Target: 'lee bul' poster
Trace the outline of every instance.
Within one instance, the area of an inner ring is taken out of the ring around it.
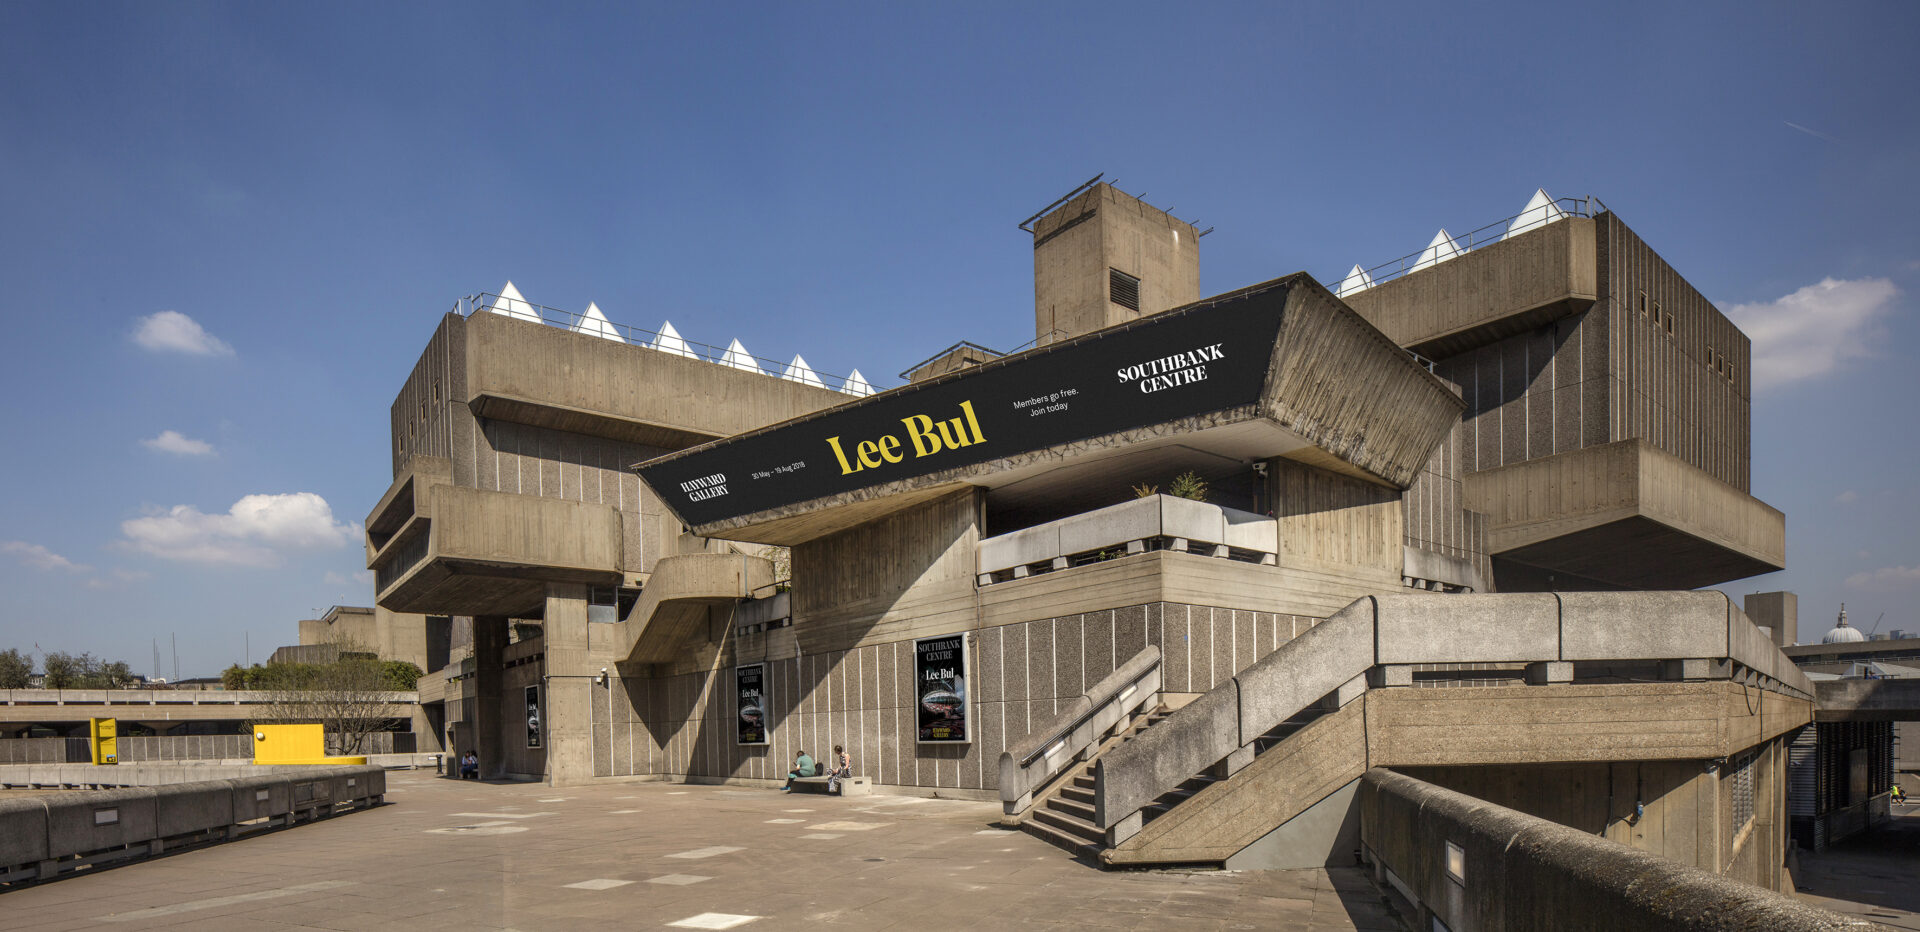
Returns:
[[[752,664],[736,667],[737,723],[737,743],[741,745],[764,745],[768,743],[767,712],[764,694],[765,664]]]
[[[923,743],[965,743],[971,741],[968,696],[968,635],[961,634],[916,640],[915,645],[915,675],[917,694],[918,733],[917,741]]]

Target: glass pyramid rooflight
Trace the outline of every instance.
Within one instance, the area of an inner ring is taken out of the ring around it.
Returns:
[[[733,339],[721,360],[722,365],[759,374],[764,374],[753,358],[746,350],[738,339]]]
[[[1446,230],[1442,227],[1409,270],[1410,272],[1419,271],[1456,257],[1461,253],[1458,247]]]
[[[518,291],[512,282],[508,281],[497,295],[490,300],[486,308],[491,312],[537,323],[542,321],[540,316]]]
[[[583,315],[569,329],[577,333],[584,333],[625,344],[625,340],[601,311],[597,308],[597,304],[591,302]]]
[[[875,393],[875,389],[856,368],[843,384],[840,391],[852,395],[864,397]]]
[[[1339,284],[1336,290],[1336,295],[1341,297],[1367,289],[1373,285],[1371,277],[1355,263],[1349,273]]]
[[[1564,219],[1566,215],[1543,189],[1537,189],[1521,213],[1512,220],[1502,239],[1510,238],[1533,229]]]
[[[665,321],[655,339],[650,345],[651,349],[688,358],[699,358],[696,354],[672,325],[670,321]]]
[[[821,388],[826,388],[824,383],[813,369],[809,366],[801,355],[796,354],[781,377],[785,379]]]

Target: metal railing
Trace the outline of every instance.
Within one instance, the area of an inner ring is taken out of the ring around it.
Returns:
[[[484,292],[456,299],[451,312],[463,317],[490,312],[523,319],[530,313],[542,323],[591,336],[616,336],[627,344],[784,379],[789,363],[689,340],[676,333],[663,341],[661,333],[601,319],[588,318],[586,314],[537,304],[521,298],[504,297],[495,293]],[[860,396],[883,390],[868,381],[866,392],[853,391],[848,384],[852,377],[812,370],[820,387]],[[803,384],[813,384],[802,378],[790,378]]]
[[[1526,226],[1527,230],[1537,229],[1552,222],[1569,217],[1590,218],[1609,210],[1597,197],[1589,195],[1584,197],[1557,198],[1552,204],[1560,216],[1556,217],[1541,209],[1525,210],[1451,238],[1454,253],[1439,260],[1444,261],[1505,239],[1515,221],[1530,213],[1541,211],[1540,221],[1530,221]],[[1431,245],[1362,271],[1366,284],[1347,293],[1382,284],[1412,272]],[[1338,293],[1351,272],[1343,272],[1330,279],[1333,289]],[[1421,268],[1430,267],[1436,263],[1428,263]]]

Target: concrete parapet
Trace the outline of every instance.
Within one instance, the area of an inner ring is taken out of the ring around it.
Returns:
[[[1456,594],[1441,598],[1413,595],[1378,596],[1378,664],[1431,663],[1512,662],[1559,658],[1561,617],[1554,593],[1533,594]]]
[[[123,787],[80,793],[51,794],[44,797],[48,815],[48,857],[59,858],[139,843],[157,837],[156,792],[152,787]]]
[[[0,874],[5,874],[9,868],[38,862],[48,858],[48,829],[49,819],[45,797],[25,797],[0,799]]]
[[[156,830],[159,837],[180,836],[228,826],[235,823],[233,785],[225,779],[155,787]]]
[[[1241,746],[1238,690],[1231,680],[1181,708],[1165,722],[1107,753],[1095,764],[1096,798],[1095,825],[1109,829],[1170,789],[1225,758]],[[1164,727],[1178,721],[1178,727]]]
[[[977,572],[986,584],[994,574],[1012,570],[1018,577],[1024,568],[1043,563],[1061,569],[1072,555],[1107,550],[1143,551],[1145,542],[1165,537],[1176,541],[1174,549],[1205,554],[1222,546],[1272,557],[1277,551],[1277,520],[1270,517],[1162,494],[1106,507],[982,540],[977,547]]]
[[[1557,594],[1561,602],[1561,655],[1558,659],[1577,661],[1636,658],[1663,659],[1729,656],[1729,601],[1724,593],[1712,590],[1664,592],[1566,592]]]
[[[1150,644],[1121,666],[1032,729],[1025,738],[1011,744],[999,757],[999,789],[1006,815],[1015,815],[1030,805],[1032,793],[1072,763],[1129,716],[1155,699],[1161,690],[1161,650]]]
[[[1376,599],[1361,599],[1273,651],[1235,677],[1234,747],[1249,743],[1369,669],[1375,662],[1374,636]],[[1165,724],[1174,726],[1179,714]],[[1174,783],[1193,775],[1189,772]]]
[[[234,822],[241,823],[259,819],[279,817],[291,812],[291,784],[285,777],[268,774],[235,778],[227,781],[230,791]]]
[[[1429,916],[1451,928],[1495,931],[1545,928],[1581,932],[1629,928],[1649,932],[1711,932],[1759,929],[1793,932],[1861,927],[1856,920],[1803,904],[1787,896],[1730,879],[1377,767],[1364,775],[1360,788],[1361,839],[1378,872],[1421,910],[1422,928]]]

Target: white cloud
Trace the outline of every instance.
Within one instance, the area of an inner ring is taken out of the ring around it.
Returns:
[[[158,352],[178,352],[191,355],[214,356],[234,356],[234,350],[229,344],[213,336],[189,316],[178,311],[166,310],[141,318],[134,334],[134,339],[141,347]]]
[[[151,574],[144,571],[137,571],[120,568],[115,568],[108,575],[96,577],[88,580],[86,584],[87,588],[97,590],[107,590],[120,588],[126,585],[151,578]]]
[[[1857,501],[1859,495],[1853,490],[1849,489],[1840,493],[1835,497],[1834,501],[1839,504],[1849,504]]]
[[[1846,578],[1846,585],[1852,588],[1884,590],[1903,589],[1920,583],[1920,566],[1903,566],[1882,567],[1869,572],[1856,573]]]
[[[1873,355],[1872,345],[1880,330],[1879,321],[1891,311],[1893,299],[1901,292],[1888,278],[1842,280],[1828,278],[1773,301],[1732,306],[1725,312],[1752,340],[1754,385],[1761,390],[1825,375],[1847,361]]]
[[[51,551],[44,546],[15,540],[0,542],[0,552],[15,557],[20,563],[37,569],[50,570],[57,569],[72,572],[81,572],[91,569],[88,565],[75,563],[67,558]]]
[[[254,494],[242,498],[224,514],[207,514],[190,505],[177,505],[170,509],[123,522],[123,545],[161,558],[199,563],[250,566],[276,566],[285,551],[340,548],[359,534],[358,526],[336,521],[326,500],[315,493],[303,492],[282,494]]]
[[[205,441],[189,438],[173,430],[165,430],[156,437],[142,440],[142,444],[150,449],[182,456],[209,456],[215,453],[213,446]]]

